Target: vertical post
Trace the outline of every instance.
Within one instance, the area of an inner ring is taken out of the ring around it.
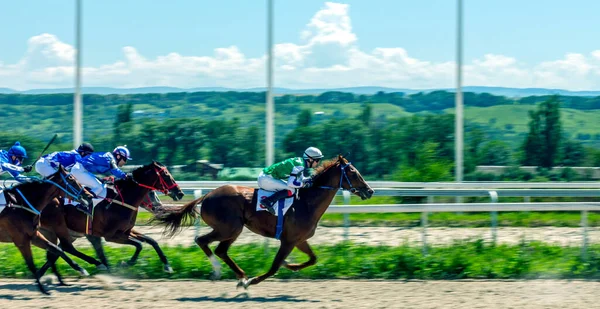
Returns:
[[[461,183],[463,180],[463,112],[462,76],[462,37],[463,33],[462,8],[462,0],[457,0],[457,30],[456,53],[456,81],[455,104],[455,172],[456,182]],[[459,197],[456,200],[457,204],[463,200]]]
[[[349,239],[349,230],[350,222],[349,215],[348,213],[344,213],[344,241],[348,241]],[[345,205],[349,205],[350,203],[350,192],[348,191],[341,191],[343,192],[344,202]]]
[[[494,210],[491,214],[492,236],[492,243],[496,245],[497,238],[498,212]],[[498,201],[498,195],[496,191],[489,191],[490,199],[491,197],[490,203],[497,203]]]
[[[270,167],[274,162],[274,106],[272,89],[273,83],[273,0],[267,0],[267,48],[268,52],[267,59],[267,93],[266,100],[267,98],[266,107],[266,165]]]
[[[428,251],[427,250],[427,234],[428,216],[428,212],[422,212],[421,215],[422,236],[422,253],[423,255],[427,255]],[[435,199],[434,200],[434,196],[428,196],[427,199],[427,203],[430,204],[434,203]]]
[[[427,249],[427,234],[428,216],[428,212],[422,212],[421,215],[422,236],[422,252],[423,256],[428,254]]]
[[[195,236],[199,236],[200,232],[201,218],[198,218],[195,223]],[[201,197],[202,195],[202,190],[200,189],[196,190],[194,190],[194,198],[197,199]],[[198,209],[198,213],[200,213],[200,204],[196,205],[196,206]]]
[[[267,0],[267,92],[266,97],[267,101],[266,104],[266,166],[271,166],[274,162],[274,106],[272,89],[273,83],[273,0]],[[268,255],[269,247],[269,241],[266,237],[264,244],[265,257]]]
[[[581,216],[582,236],[582,259],[585,260],[587,259],[587,247],[588,243],[587,226],[587,219],[588,211],[584,210],[582,211],[581,212]]]
[[[74,117],[73,126],[74,124],[73,140],[74,148],[77,148],[82,142],[82,111],[81,88],[81,60],[82,56],[81,39],[81,7],[82,5],[81,0],[75,0],[76,8],[75,17],[76,39],[76,48],[75,53],[76,57],[75,80],[74,107]]]

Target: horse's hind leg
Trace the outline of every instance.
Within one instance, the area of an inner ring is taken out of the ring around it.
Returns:
[[[220,258],[236,273],[236,277],[241,280],[242,279],[246,279],[247,277],[245,273],[228,255],[228,250],[233,242],[236,240],[239,234],[232,239],[221,241],[215,249],[215,254]]]
[[[293,271],[298,271],[305,268],[313,265],[317,263],[317,258],[316,256],[309,245],[306,241],[296,244],[296,248],[303,252],[309,256],[309,260],[303,263],[297,264],[288,264],[287,261],[283,261],[283,266]]]
[[[247,289],[249,285],[253,285],[257,284],[274,275],[279,269],[284,261],[294,248],[295,244],[286,242],[282,242],[280,247],[270,268],[265,274],[246,280],[238,282],[238,287],[242,286]]]
[[[210,259],[213,270],[213,279],[219,279],[221,275],[221,266],[212,251],[208,245],[214,241],[220,241],[220,243],[215,250],[216,255],[218,256],[235,272],[238,279],[246,278],[244,271],[227,255],[227,251],[230,246],[237,238],[243,229],[243,224],[240,228],[231,230],[229,233],[223,233],[215,229],[207,234],[195,237],[195,242],[197,243],[207,256]]]

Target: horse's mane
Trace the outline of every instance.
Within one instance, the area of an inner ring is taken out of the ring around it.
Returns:
[[[313,179],[315,179],[326,171],[331,167],[338,163],[341,160],[343,164],[347,163],[347,160],[341,156],[338,156],[338,157],[325,161],[320,166],[316,167],[313,171]]]
[[[46,182],[42,179],[38,178],[29,178],[27,182],[19,183],[18,183],[11,187],[7,188],[7,190],[12,190],[16,188],[24,189],[30,187],[30,186],[39,185],[44,183]]]

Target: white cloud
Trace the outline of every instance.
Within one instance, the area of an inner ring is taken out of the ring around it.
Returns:
[[[327,2],[299,32],[299,43],[282,43],[274,46],[275,64],[275,82],[277,87],[304,88],[317,88],[363,86],[367,85],[403,88],[441,88],[454,86],[455,62],[434,62],[416,57],[402,47],[379,47],[369,51],[360,50],[359,39],[353,31],[350,16],[350,6],[346,4]],[[173,86],[186,88],[216,86],[239,88],[261,87],[265,85],[265,72],[266,56],[249,58],[236,46],[216,48],[212,55],[184,55],[174,52],[151,59],[143,56],[143,52],[131,46],[124,46],[122,50],[123,58],[113,63],[92,67],[83,67],[83,86],[139,87],[144,86]],[[513,57],[490,53],[464,65],[464,83],[468,85],[559,88],[576,90],[589,89],[600,89],[600,49],[587,54],[569,53],[562,59],[531,64],[522,63]],[[29,38],[27,51],[17,63],[5,64],[0,58],[0,86],[17,89],[71,87],[73,83],[75,49],[52,34],[45,33]]]

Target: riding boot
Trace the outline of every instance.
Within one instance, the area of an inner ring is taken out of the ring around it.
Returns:
[[[265,207],[267,211],[274,215],[275,215],[275,211],[273,205],[274,205],[281,199],[286,198],[290,195],[288,190],[282,190],[276,192],[272,195],[263,199],[260,201],[261,205]]]

